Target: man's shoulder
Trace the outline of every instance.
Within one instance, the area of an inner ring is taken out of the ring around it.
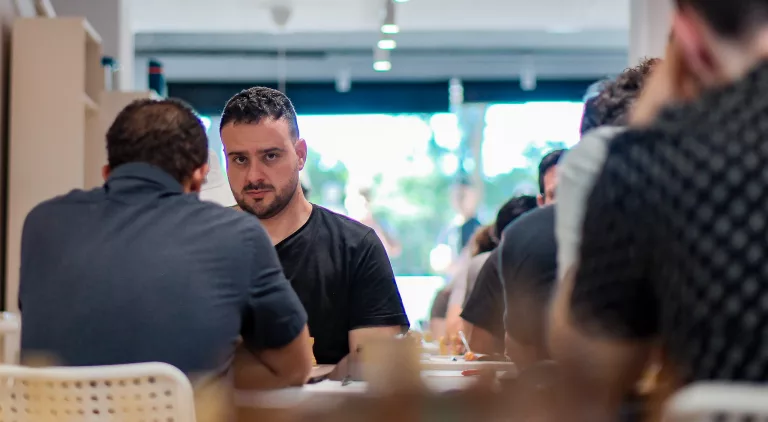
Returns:
[[[548,205],[542,207],[536,208],[527,212],[514,221],[505,229],[503,234],[505,239],[512,239],[520,236],[521,233],[529,233],[539,234],[550,230],[554,231],[555,219],[555,205]]]
[[[504,261],[517,262],[529,261],[534,256],[544,256],[555,255],[557,250],[555,235],[555,205],[550,205],[530,211],[516,220],[505,229],[502,242],[498,249]]]
[[[351,218],[335,212],[321,206],[313,204],[314,212],[317,213],[318,221],[326,230],[333,231],[335,236],[353,244],[363,244],[370,240],[370,234],[374,232],[372,228]]]
[[[207,225],[211,229],[223,235],[238,237],[242,237],[249,239],[253,237],[262,235],[267,236],[266,232],[259,220],[251,214],[205,201],[200,201],[194,198],[187,198],[185,206],[194,208],[194,214],[201,225]]]
[[[89,190],[75,189],[65,194],[59,195],[41,202],[32,208],[28,214],[26,220],[29,221],[39,218],[47,219],[55,217],[61,217],[61,212],[63,208],[71,208],[79,206],[77,205],[88,206],[98,202],[104,198],[104,188],[96,188]]]

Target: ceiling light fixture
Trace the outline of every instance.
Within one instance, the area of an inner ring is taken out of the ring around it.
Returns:
[[[392,66],[391,62],[389,61],[375,61],[373,65],[374,70],[378,72],[386,72],[391,70]]]
[[[381,32],[385,34],[395,34],[399,33],[399,28],[395,21],[395,14],[396,6],[393,0],[385,0],[385,15],[384,20],[381,26]]]
[[[383,24],[381,27],[381,32],[385,34],[395,34],[399,33],[399,29],[398,25],[394,24]]]
[[[378,48],[384,50],[392,50],[396,48],[397,46],[396,41],[389,37],[384,37],[378,41]]]
[[[385,50],[377,48],[374,51],[374,58],[373,69],[378,72],[386,72],[391,70],[392,66],[390,59],[390,54],[389,50]]]

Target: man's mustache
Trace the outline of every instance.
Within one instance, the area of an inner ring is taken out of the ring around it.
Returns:
[[[251,191],[272,190],[275,188],[271,185],[265,184],[256,184],[248,183],[243,189],[244,192]]]

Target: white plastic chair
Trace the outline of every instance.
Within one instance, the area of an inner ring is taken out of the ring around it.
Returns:
[[[20,335],[21,325],[19,316],[15,314],[3,311],[0,315],[0,349],[3,353],[0,356],[0,364],[16,364],[19,362],[20,340]]]
[[[162,363],[143,363],[111,366],[33,368],[9,365],[0,365],[0,422],[54,421],[61,422],[107,421],[122,422],[195,422],[194,394],[190,382],[182,372],[173,366]]]
[[[760,422],[768,420],[768,387],[747,384],[713,383],[697,383],[683,389],[670,398],[666,406],[663,421],[668,422]]]

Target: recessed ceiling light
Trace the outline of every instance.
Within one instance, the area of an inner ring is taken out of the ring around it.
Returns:
[[[373,63],[373,67],[375,71],[380,72],[386,72],[391,70],[392,66],[391,62],[387,60],[382,60],[380,61],[376,61]]]
[[[395,49],[397,45],[394,39],[386,39],[386,38],[378,41],[378,48],[382,49],[383,50],[391,50]]]
[[[381,32],[385,34],[395,34],[399,33],[399,29],[398,25],[394,24],[383,24],[381,27]]]

